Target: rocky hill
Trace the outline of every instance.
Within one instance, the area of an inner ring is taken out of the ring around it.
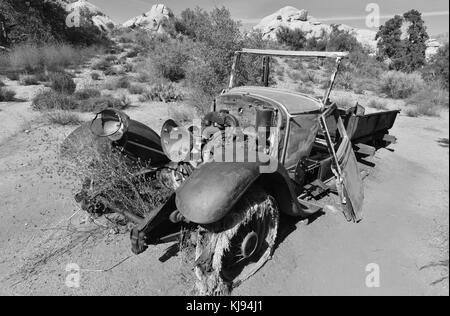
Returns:
[[[152,6],[152,8],[148,12],[141,15],[133,18],[124,23],[122,27],[133,28],[141,28],[149,31],[153,31],[159,33],[164,33],[166,23],[174,19],[174,14],[169,8],[162,4],[157,4]]]
[[[116,23],[110,18],[102,12],[102,10],[89,2],[85,0],[72,1],[70,0],[58,0],[61,5],[66,8],[66,11],[72,13],[79,14],[81,18],[81,21],[92,23],[104,32],[108,32],[116,27]]]
[[[262,19],[260,23],[253,28],[259,30],[263,33],[265,39],[271,39],[275,40],[277,31],[282,27],[287,27],[291,29],[299,29],[303,31],[307,38],[313,38],[320,39],[332,31],[332,26],[321,22],[317,19],[310,15],[308,11],[304,9],[300,10],[294,7],[288,6]],[[376,31],[365,29],[359,29],[343,24],[337,24],[338,28],[349,32],[353,34],[359,42],[371,52],[375,53],[377,49]],[[442,45],[438,40],[430,39],[427,43],[428,48],[426,53],[428,58],[435,54]]]

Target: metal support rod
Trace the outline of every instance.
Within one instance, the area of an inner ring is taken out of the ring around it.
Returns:
[[[236,52],[235,54],[233,63],[230,77],[229,86],[228,88],[231,89],[234,87],[235,80],[236,74],[237,65],[240,61],[240,52]]]
[[[265,56],[263,59],[263,83],[265,87],[268,87],[269,85],[270,66],[270,56]]]
[[[324,96],[323,101],[323,106],[325,106],[328,102],[330,95],[334,85],[337,74],[339,70],[340,65],[342,60],[342,57],[337,57],[336,60],[336,68],[330,79],[330,84]]]

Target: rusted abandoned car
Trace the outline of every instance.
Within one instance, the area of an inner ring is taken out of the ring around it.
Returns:
[[[271,256],[277,241],[280,216],[307,218],[323,209],[320,199],[331,194],[336,196],[347,221],[358,222],[362,220],[364,194],[361,174],[358,165],[358,158],[372,155],[378,149],[396,141],[389,133],[399,111],[389,111],[365,115],[363,106],[358,105],[350,109],[339,109],[329,98],[341,62],[349,54],[338,52],[301,52],[245,49],[236,53],[229,86],[216,98],[210,112],[195,126],[184,127],[172,120],[165,122],[160,136],[148,127],[130,118],[122,112],[108,109],[99,113],[90,126],[97,139],[119,149],[123,156],[132,161],[147,161],[151,167],[144,172],[157,175],[174,191],[164,204],[148,213],[145,218],[120,208],[111,201],[101,201],[102,207],[98,207],[101,189],[84,188],[77,198],[87,210],[99,213],[109,211],[121,213],[136,224],[131,232],[132,251],[137,254],[144,252],[150,245],[176,241],[185,227],[196,228],[195,270],[202,293],[217,293],[222,286],[236,286],[257,271]],[[269,88],[270,59],[275,57],[330,58],[336,59],[336,67],[324,96],[318,98],[300,93]],[[234,86],[242,55],[262,56],[263,60],[263,86]],[[224,143],[231,144],[235,151],[242,148],[240,160],[234,152],[228,160],[216,154],[220,147],[225,147]],[[79,129],[73,135],[81,135]]]

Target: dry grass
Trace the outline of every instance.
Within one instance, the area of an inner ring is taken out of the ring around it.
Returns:
[[[16,100],[15,98],[16,94],[15,92],[6,88],[2,87],[0,89],[0,102],[11,102]]]
[[[416,73],[409,74],[397,71],[390,71],[383,74],[380,79],[379,86],[380,92],[385,93],[389,97],[396,99],[404,99],[409,97],[423,88],[425,84],[420,74]]]
[[[82,121],[79,116],[75,113],[63,110],[54,110],[56,111],[51,111],[44,113],[44,117],[49,123],[59,125],[65,126],[70,125],[79,125],[83,122]]]
[[[97,112],[107,108],[124,109],[128,108],[131,104],[130,100],[124,95],[118,98],[110,96],[104,96],[92,97],[82,100],[77,100],[75,96],[57,92],[55,91],[43,91],[36,96],[33,100],[32,107],[36,110],[42,111],[53,110],[75,111],[86,112]]]
[[[385,101],[381,101],[373,99],[372,100],[371,99],[367,105],[368,107],[373,108],[379,110],[387,110],[388,108],[387,103]]]
[[[439,88],[435,87],[429,87],[420,90],[414,94],[406,100],[406,105],[407,107],[404,111],[405,114],[411,117],[424,116],[439,116],[442,109],[449,107],[449,97],[448,92]]]
[[[33,73],[45,69],[52,71],[56,71],[67,68],[81,65],[84,61],[98,53],[98,48],[94,47],[88,48],[79,48],[64,44],[60,44],[40,46],[29,44],[24,44],[14,47],[13,50],[5,57],[9,62],[9,67],[17,71],[24,71]]]
[[[22,77],[20,81],[20,84],[25,86],[38,85],[39,85],[39,81],[37,77],[34,75],[26,75]]]
[[[349,96],[345,95],[344,96],[340,96],[332,98],[332,100],[339,108],[346,109],[350,108],[355,106],[356,102]]]

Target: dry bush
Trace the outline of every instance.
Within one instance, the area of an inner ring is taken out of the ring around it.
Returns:
[[[53,91],[43,91],[37,95],[33,100],[32,107],[35,109],[40,111],[55,110],[78,111],[83,112],[97,112],[106,108],[125,109],[131,105],[130,101],[125,95],[118,98],[108,96],[92,97],[88,99],[79,101],[73,96]]]
[[[66,94],[55,91],[42,91],[34,97],[32,103],[32,107],[36,110],[42,111],[51,110],[76,110],[79,106],[79,104],[73,97]]]
[[[317,83],[318,80],[316,74],[312,71],[308,71],[310,70],[303,72],[302,72],[300,76],[303,83],[313,83],[313,84]]]
[[[196,110],[192,107],[187,105],[181,104],[174,104],[169,107],[169,117],[176,121],[180,123],[191,122],[193,121],[193,119],[197,118]]]
[[[99,73],[95,72],[94,72],[92,73],[91,74],[91,79],[95,81],[96,81],[100,80],[101,76]]]
[[[63,72],[58,72],[54,73],[52,73],[49,77],[51,84],[52,89],[60,93],[72,94],[74,93],[76,89],[76,85],[74,81],[72,76],[70,74]]]
[[[424,81],[419,73],[413,73],[409,74],[398,71],[389,71],[381,76],[379,83],[379,88],[381,92],[386,94],[389,97],[396,99],[404,99],[409,97],[424,87]]]
[[[302,77],[302,73],[298,71],[288,71],[288,77],[292,80],[296,82],[301,81],[303,76]]]
[[[332,98],[332,102],[336,103],[336,105],[340,108],[344,109],[348,109],[354,107],[356,103],[350,96],[342,95],[344,96],[340,96],[334,97]]]
[[[75,113],[63,110],[54,110],[56,111],[51,111],[44,113],[44,117],[49,123],[59,125],[65,126],[70,125],[78,125],[82,123],[82,122],[79,116]]]
[[[140,173],[151,168],[148,164],[128,159],[119,152],[107,145],[108,139],[98,139],[89,132],[82,133],[82,129],[88,129],[88,125],[83,125],[65,140],[62,146],[62,153],[68,162],[66,171],[84,182],[82,193],[83,199],[89,204],[94,205],[100,202],[110,210],[127,211],[141,217],[145,216],[155,208],[166,202],[173,191],[161,184],[152,173]],[[90,137],[84,137],[85,133],[90,133]],[[94,190],[88,190],[90,186]]]
[[[7,85],[1,80],[0,81],[0,87],[3,87]]]
[[[353,74],[349,72],[345,71],[338,73],[338,74],[336,78],[335,85],[336,88],[341,88],[347,90],[352,90],[353,88]]]
[[[102,59],[92,64],[91,68],[94,70],[105,71],[109,68],[111,67],[111,63],[108,61],[104,59]]]
[[[38,85],[39,85],[39,81],[37,77],[34,75],[24,75],[20,81],[20,84],[25,86]]]
[[[130,79],[126,76],[122,76],[124,77],[119,78],[116,83],[116,88],[126,89],[130,88],[131,84]]]
[[[15,101],[15,98],[16,94],[14,91],[7,89],[3,87],[0,87],[0,102],[8,102]]]
[[[406,105],[405,114],[412,117],[421,116],[439,116],[442,109],[449,107],[449,97],[448,92],[439,88],[434,87],[429,87],[420,90],[414,94],[406,100]]]
[[[385,101],[381,101],[373,99],[372,100],[371,99],[367,105],[368,107],[373,108],[379,110],[387,110],[388,108],[387,103]]]
[[[52,44],[41,46],[30,44],[23,44],[14,47],[8,55],[11,68],[17,71],[25,71],[32,73],[46,69],[50,71],[59,71],[59,70],[74,66],[78,66],[98,52],[98,48],[84,48],[76,47],[64,44]]]
[[[152,86],[143,93],[142,94],[140,100],[142,102],[149,101],[149,100],[168,103],[171,102],[177,102],[183,100],[183,95],[181,91],[172,83],[168,83],[164,84],[157,84]]]
[[[145,86],[144,86],[140,84],[131,84],[129,88],[128,86],[128,92],[129,90],[130,94],[139,95],[145,93]]]
[[[99,90],[91,88],[85,88],[75,92],[74,97],[78,100],[87,100],[91,98],[96,98],[101,96],[101,92]]]
[[[315,91],[311,88],[302,83],[296,86],[295,91],[305,94],[310,95],[314,95],[315,93]]]

